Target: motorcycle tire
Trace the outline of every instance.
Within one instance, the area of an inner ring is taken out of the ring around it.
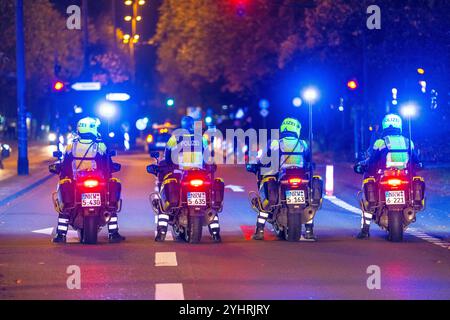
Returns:
[[[299,241],[301,234],[301,218],[299,213],[288,212],[287,226],[287,230],[285,230],[285,239],[290,242],[294,242]]]
[[[82,238],[82,242],[85,244],[97,244],[98,229],[98,225],[97,216],[85,216],[83,222]]]
[[[201,241],[202,233],[203,221],[204,217],[202,216],[189,216],[188,225],[188,229],[185,234],[185,236],[186,242],[191,243],[193,244],[198,243]]]
[[[393,242],[402,242],[403,240],[403,216],[401,212],[395,211],[389,211],[388,214],[388,232],[389,234],[388,239]]]

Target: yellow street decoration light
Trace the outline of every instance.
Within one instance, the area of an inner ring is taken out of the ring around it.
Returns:
[[[139,0],[138,4],[140,5],[144,5],[145,4],[145,0]]]
[[[126,21],[131,21],[132,19],[132,17],[130,16],[125,16],[124,19]]]
[[[142,20],[142,16],[137,16],[136,19],[136,21],[141,21]]]
[[[132,0],[127,0],[123,3],[128,6],[132,5]]]

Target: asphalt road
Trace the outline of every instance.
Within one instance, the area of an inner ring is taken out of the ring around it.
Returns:
[[[430,235],[429,231],[421,233],[420,225],[416,226],[415,235],[407,233],[404,243],[391,243],[386,241],[384,232],[373,224],[371,240],[365,241],[357,240],[353,237],[358,231],[360,219],[357,214],[326,200],[316,219],[316,233],[320,240],[316,243],[306,242],[292,243],[276,240],[270,231],[266,231],[266,242],[249,240],[256,218],[248,203],[247,191],[255,190],[255,177],[238,166],[220,167],[218,175],[224,177],[226,185],[241,186],[244,192],[227,188],[221,221],[223,244],[214,244],[205,229],[202,244],[192,245],[171,241],[156,244],[153,239],[155,230],[154,217],[148,202],[148,194],[154,190],[154,178],[146,173],[145,166],[151,161],[146,154],[117,157],[123,169],[118,176],[123,182],[123,210],[119,217],[120,232],[128,238],[123,244],[107,244],[106,231],[102,231],[99,245],[89,246],[78,244],[71,232],[70,243],[57,245],[51,243],[50,229],[56,226],[57,216],[52,207],[50,196],[56,185],[57,177],[51,179],[0,209],[0,299],[310,299],[450,299],[450,261],[447,231]],[[351,188],[345,172],[337,170],[336,176],[343,181],[341,190],[336,190],[335,195],[353,205],[355,187]],[[369,290],[367,286],[369,266],[378,266],[381,273],[381,288]],[[81,289],[67,289],[70,265],[79,267],[81,278]]]

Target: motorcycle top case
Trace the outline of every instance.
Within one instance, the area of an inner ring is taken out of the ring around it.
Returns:
[[[169,177],[165,179],[162,183],[162,188],[160,193],[164,210],[166,210],[170,208],[179,206],[180,196],[180,185],[178,179]]]
[[[74,184],[72,180],[70,179],[61,179],[58,184],[57,194],[59,203],[62,204],[62,209],[69,208],[73,208],[75,204],[75,195]]]

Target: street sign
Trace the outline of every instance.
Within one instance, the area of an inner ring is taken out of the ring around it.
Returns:
[[[127,101],[130,99],[130,95],[126,93],[110,93],[106,94],[106,100],[111,101]]]
[[[268,116],[269,112],[267,109],[263,109],[260,111],[260,115],[265,118],[266,117]]]
[[[71,88],[77,91],[97,91],[101,90],[101,83],[99,82],[77,82],[72,85]]]

